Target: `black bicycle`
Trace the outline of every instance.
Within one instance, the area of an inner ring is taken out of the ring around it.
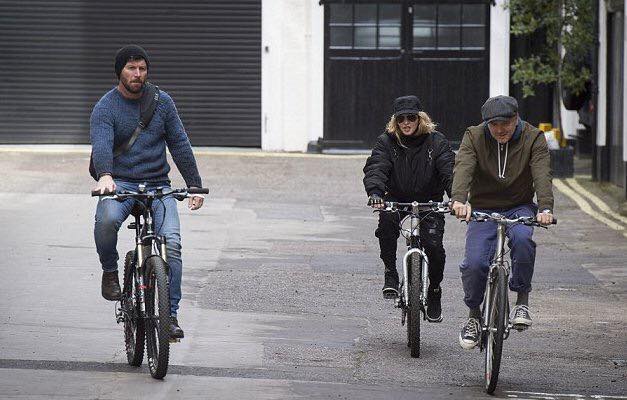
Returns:
[[[546,228],[546,226],[538,223],[534,217],[520,217],[513,219],[509,219],[497,213],[472,212],[471,221],[481,222],[494,221],[497,225],[496,251],[489,270],[482,308],[481,334],[479,345],[481,351],[485,350],[485,389],[488,394],[492,394],[496,388],[498,380],[502,355],[503,341],[507,339],[512,328],[521,331],[527,328],[526,326],[519,326],[510,324],[510,308],[508,296],[508,285],[511,268],[510,263],[504,260],[506,231],[507,227],[517,224]],[[557,219],[553,219],[553,224],[557,224]]]
[[[160,380],[167,374],[171,338],[169,334],[170,314],[169,279],[166,246],[166,239],[155,231],[154,217],[152,207],[153,203],[167,196],[171,196],[180,201],[195,194],[207,194],[209,189],[203,188],[174,189],[166,187],[147,190],[145,184],[140,184],[138,192],[122,191],[102,194],[98,191],[92,191],[92,196],[121,201],[131,198],[135,200],[131,213],[135,219],[127,228],[135,230],[135,250],[129,251],[125,258],[122,294],[121,300],[116,305],[116,322],[124,324],[125,347],[128,363],[133,366],[140,366],[143,360],[145,344],[149,369],[152,377]]]
[[[400,287],[399,296],[396,300],[396,306],[402,310],[402,326],[407,322],[407,336],[411,357],[416,358],[420,356],[420,328],[421,312],[423,319],[427,319],[426,313],[428,280],[428,273],[429,261],[420,240],[420,220],[430,213],[439,213],[450,214],[449,202],[431,202],[424,203],[414,202],[409,203],[393,202],[384,202],[384,208],[375,211],[400,213],[405,218],[399,218],[400,232],[405,239],[408,249],[403,258],[403,277]]]

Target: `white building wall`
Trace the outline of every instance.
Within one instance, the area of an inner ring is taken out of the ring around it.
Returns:
[[[599,0],[599,35],[598,64],[598,82],[599,92],[597,104],[597,134],[596,142],[597,146],[606,146],[607,126],[607,56],[607,10],[605,0]]]
[[[497,0],[495,5],[491,5],[490,14],[490,69],[489,96],[492,97],[498,95],[509,95],[510,47],[510,11],[505,6],[508,0]]]
[[[316,1],[290,0],[262,0],[262,149],[270,151],[305,151],[309,141],[322,136],[323,96],[323,46],[324,34],[323,7]]]
[[[627,163],[627,14],[624,18],[623,49],[623,161]],[[625,0],[624,5],[624,9],[626,13],[627,11],[627,0]]]

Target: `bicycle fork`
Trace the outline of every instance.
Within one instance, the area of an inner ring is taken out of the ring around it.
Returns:
[[[497,226],[497,236],[496,245],[497,253],[493,262],[490,266],[487,283],[484,295],[483,312],[482,336],[485,337],[489,329],[495,330],[497,328],[489,328],[492,324],[490,312],[492,307],[491,301],[492,295],[492,284],[495,279],[495,270],[501,267],[506,276],[506,282],[509,282],[509,268],[507,262],[504,261],[505,232],[506,226],[499,223]],[[507,313],[501,318],[505,318],[505,324],[504,340],[509,336],[510,329],[512,326],[509,320],[509,310],[508,289],[506,286],[505,290],[507,305]],[[483,339],[480,342],[481,350],[483,347]]]

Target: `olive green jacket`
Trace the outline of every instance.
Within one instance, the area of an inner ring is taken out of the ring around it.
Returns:
[[[468,201],[474,209],[509,209],[524,204],[532,203],[536,193],[539,210],[553,210],[554,200],[552,189],[552,176],[550,166],[550,156],[545,136],[540,130],[523,121],[521,135],[514,135],[506,145],[500,145],[490,134],[484,123],[467,129],[462,140],[455,162],[452,190],[452,200],[464,203]]]

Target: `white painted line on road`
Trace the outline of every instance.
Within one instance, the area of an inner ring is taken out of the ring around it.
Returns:
[[[573,190],[560,180],[554,180],[554,184],[556,188],[574,201],[582,211],[589,215],[595,219],[603,223],[612,229],[618,231],[622,231],[626,229],[623,226],[615,222],[610,220],[599,213],[593,210],[589,203]]]
[[[627,224],[627,218],[611,210],[611,208],[601,199],[581,186],[576,180],[572,178],[565,179],[569,185],[576,191],[590,200],[602,211],[608,215],[626,224]]]

